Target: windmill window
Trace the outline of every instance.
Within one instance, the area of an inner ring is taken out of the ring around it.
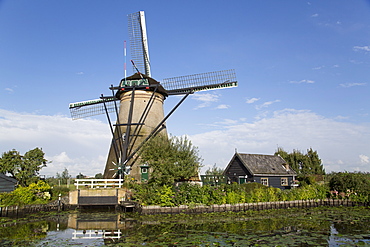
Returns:
[[[142,168],[142,173],[148,173],[148,169],[146,168]]]
[[[266,185],[264,186],[268,186],[268,178],[261,178],[261,184]]]

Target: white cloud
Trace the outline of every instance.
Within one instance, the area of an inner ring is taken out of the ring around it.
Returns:
[[[73,161],[68,157],[68,156],[65,151],[64,153],[64,151],[59,154],[49,158],[50,161],[62,163],[69,163]]]
[[[276,100],[272,101],[264,102],[263,104],[259,105],[256,106],[256,109],[259,110],[263,108],[269,107],[271,105],[275,103],[282,102],[279,100]]]
[[[79,75],[83,75],[85,73],[83,72],[78,72],[75,74]]]
[[[266,115],[258,119],[248,121],[243,114],[236,119],[225,119],[213,123],[213,130],[189,136],[194,145],[198,147],[205,166],[212,166],[216,163],[220,167],[225,167],[237,148],[238,152],[252,153],[273,154],[279,145],[289,152],[295,149],[304,151],[311,147],[318,152],[326,171],[370,171],[369,158],[365,155],[370,148],[370,124],[354,124],[327,118],[306,110],[285,109],[281,111],[275,111],[272,116]],[[47,159],[53,161],[41,170],[41,174],[56,176],[57,172],[61,172],[66,168],[73,177],[80,173],[91,176],[104,171],[106,158],[111,139],[108,124],[95,120],[84,119],[73,121],[68,117],[59,115],[49,116],[24,113],[17,113],[0,109],[0,151],[5,152],[14,148],[22,153],[37,147],[42,148]]]
[[[259,98],[250,98],[252,99],[247,99],[246,103],[249,104],[251,104],[259,100]]]
[[[316,13],[310,16],[314,18],[319,16],[320,15]]]
[[[308,80],[304,79],[305,80],[295,81],[290,81],[290,83],[297,84],[306,83],[311,84],[316,82],[312,80]]]
[[[339,85],[342,87],[347,88],[355,86],[364,86],[367,84],[365,83],[344,83]]]
[[[325,66],[320,66],[312,68],[314,70],[319,70],[325,68]]]
[[[216,102],[219,100],[219,95],[215,94],[207,93],[199,93],[192,95],[192,99],[202,102],[202,103],[198,105],[195,109],[197,109],[207,107],[211,105],[211,103]]]
[[[9,91],[7,92],[12,93],[15,91],[13,89],[9,88],[5,88],[5,91]]]
[[[17,113],[0,109],[0,139],[0,151],[5,152],[12,149],[16,149],[22,154],[36,147],[42,148],[45,153],[45,157],[53,162],[41,170],[41,174],[48,175],[54,175],[58,172],[62,172],[66,167],[74,177],[80,172],[87,175],[94,175],[104,170],[105,166],[105,161],[100,158],[106,156],[111,138],[108,124],[95,120],[84,119],[73,121],[68,117],[56,115],[52,116],[28,114],[29,113]]]
[[[216,122],[215,125],[218,126],[222,125],[223,126],[230,125],[234,125],[238,123],[238,120],[229,119],[225,119],[219,122]]]
[[[348,118],[350,117],[344,116],[339,115],[335,117],[335,119],[340,120],[350,119]]]
[[[220,104],[222,105],[219,105],[215,108],[218,109],[227,109],[231,106],[224,104]]]
[[[204,160],[204,165],[209,166],[216,163],[219,167],[225,167],[233,155],[236,147],[239,152],[250,153],[273,154],[276,150],[278,146],[282,147],[287,151],[291,151],[294,149],[305,151],[311,147],[315,150],[317,150],[327,172],[334,171],[353,171],[358,170],[370,172],[370,168],[367,164],[359,162],[358,156],[370,150],[370,144],[368,141],[370,137],[370,125],[363,125],[341,122],[321,116],[310,111],[287,109],[280,111],[275,111],[273,116],[249,122],[226,125],[220,125],[217,130],[207,132],[190,136],[193,144],[199,147],[200,153]]]
[[[361,163],[366,164],[370,163],[370,160],[368,156],[361,154],[360,156],[359,154],[360,161]]]
[[[361,51],[370,52],[370,46],[354,46],[353,49],[355,51]]]

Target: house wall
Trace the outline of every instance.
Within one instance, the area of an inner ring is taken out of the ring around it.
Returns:
[[[275,187],[273,188],[278,188],[282,190],[288,189],[292,189],[291,188],[290,184],[291,185],[293,181],[293,177],[291,176],[270,176],[266,175],[268,176],[256,176],[253,178],[255,182],[260,183],[262,183],[261,179],[263,178],[267,178],[268,180],[268,186]],[[287,178],[288,180],[288,186],[282,186],[281,182],[281,178]]]
[[[10,192],[14,190],[16,185],[16,184],[10,181],[0,177],[0,192]]]
[[[281,176],[277,174],[273,176],[270,175],[272,174],[268,174],[260,176],[253,176],[249,171],[244,165],[237,155],[231,162],[230,164],[224,172],[224,175],[228,177],[228,182],[234,183],[239,183],[243,180],[243,182],[248,183],[254,182],[261,183],[262,183],[261,179],[263,178],[267,178],[268,180],[268,186],[274,187],[283,190],[293,188],[290,186],[293,182],[293,175],[285,174],[287,175],[281,175]],[[281,182],[281,178],[287,178],[287,186],[283,186]],[[244,180],[240,179],[246,176],[248,177]]]
[[[251,175],[247,169],[244,166],[238,157],[236,157],[232,162],[228,168],[229,169],[225,170],[224,175],[228,177],[229,181],[232,183],[234,182],[239,183],[239,177],[247,175],[248,178],[252,176]]]

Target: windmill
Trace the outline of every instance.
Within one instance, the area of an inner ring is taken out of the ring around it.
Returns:
[[[98,99],[74,103],[69,104],[72,119],[78,119],[105,113],[107,117],[112,135],[112,140],[108,155],[104,173],[104,178],[112,178],[121,177],[122,174],[128,174],[136,180],[140,180],[142,169],[143,165],[138,154],[141,147],[152,137],[159,134],[167,135],[165,122],[190,94],[200,91],[228,88],[237,86],[236,76],[234,70],[227,70],[183,76],[164,79],[160,83],[151,77],[150,65],[144,10],[128,15],[131,57],[134,71],[132,76],[126,77],[121,80],[118,86],[111,86],[112,95],[108,96],[103,95]],[[173,95],[183,95],[181,99],[166,116],[164,115],[163,104],[166,98]],[[116,122],[114,124],[111,119],[110,113],[115,113]]]

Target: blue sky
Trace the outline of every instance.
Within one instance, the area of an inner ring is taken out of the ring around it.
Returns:
[[[123,41],[129,39],[127,32],[127,15],[140,10],[145,10],[152,72],[152,77],[160,81],[164,78],[228,69],[236,69],[239,87],[196,93],[186,100],[167,122],[168,132],[175,136],[188,135],[203,157],[203,171],[215,164],[220,167],[225,167],[235,152],[273,154],[279,145],[289,152],[295,149],[303,151],[311,147],[318,152],[327,171],[370,171],[370,106],[369,102],[370,66],[370,1],[356,0],[301,1],[297,0],[275,1],[271,0],[255,1],[232,0],[228,1],[110,1],[88,0],[73,1],[33,0],[0,0],[0,152],[15,149],[23,153],[36,147],[42,147],[48,160],[53,161],[41,172],[47,175],[54,175],[66,168],[74,175],[80,173],[92,175],[103,171],[110,140],[109,128],[104,117],[72,121],[69,114],[68,103],[97,98],[102,94],[110,94],[108,87],[112,84],[116,86],[124,74]],[[165,103],[165,112],[169,111],[180,98],[170,96]]]

